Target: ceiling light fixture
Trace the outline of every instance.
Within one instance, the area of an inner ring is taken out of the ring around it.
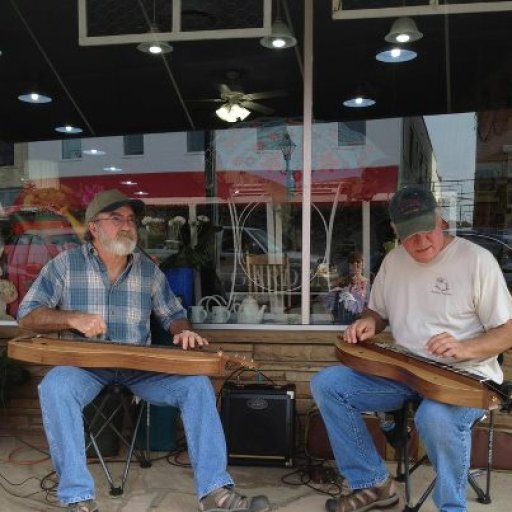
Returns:
[[[414,60],[417,56],[417,52],[408,48],[396,46],[395,47],[387,48],[377,53],[375,57],[378,61],[386,63],[400,63],[409,61]]]
[[[158,41],[156,40],[152,42],[143,42],[136,46],[138,50],[144,53],[148,53],[154,55],[165,54],[169,53],[173,51],[173,47],[166,42]]]
[[[385,40],[392,43],[408,43],[416,41],[422,38],[423,34],[419,30],[414,20],[409,17],[402,17],[395,20],[391,27],[390,32],[385,36]]]
[[[121,168],[114,166],[106,166],[108,167],[104,167],[103,170],[109,172],[117,172],[122,171],[122,168]]]
[[[362,95],[357,95],[344,101],[343,100],[343,105],[347,107],[354,108],[364,108],[373,106],[376,102],[375,100],[369,97]]]
[[[86,149],[81,152],[86,155],[97,156],[101,156],[106,154],[106,152],[102,150],[94,148],[89,148],[91,149]]]
[[[51,102],[52,98],[46,95],[34,91],[30,92],[18,96],[18,100],[28,103],[37,104],[42,104]]]
[[[277,0],[277,7],[276,16],[271,28],[271,34],[260,39],[260,44],[266,48],[275,49],[282,49],[294,47],[297,43],[296,39],[293,35],[288,25],[282,20],[280,11],[281,5],[281,0]]]
[[[55,132],[56,131],[60,133],[64,133],[70,135],[81,133],[84,131],[81,128],[70,125],[63,125],[65,126],[60,126],[55,128]]]
[[[149,25],[149,29],[148,34],[151,35],[153,40],[149,42],[143,42],[137,45],[137,49],[142,52],[154,55],[160,55],[169,53],[173,51],[173,47],[165,41],[159,41],[157,35],[159,32],[159,28],[156,22],[156,0],[153,0],[153,20],[151,23],[146,14],[146,17]]]
[[[216,110],[216,115],[224,121],[231,123],[244,120],[250,115],[250,111],[237,103],[224,103],[220,108]]]

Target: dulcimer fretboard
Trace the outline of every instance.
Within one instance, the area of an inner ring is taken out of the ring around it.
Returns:
[[[87,368],[120,368],[149,371],[173,374],[188,375],[222,376],[238,367],[243,366],[253,367],[252,361],[239,357],[226,354],[221,351],[217,352],[207,352],[195,350],[184,350],[161,346],[142,346],[134,344],[84,341],[79,340],[47,338],[40,336],[34,337],[19,337],[8,341],[8,357],[26,362],[45,365],[62,365],[77,366]]]
[[[497,385],[476,375],[452,366],[427,359],[409,352],[396,345],[374,342],[360,342],[356,344],[347,344],[339,334],[336,344],[336,356],[341,362],[354,369],[362,372],[403,382],[422,395],[433,400],[454,405],[490,409],[498,408],[502,402]]]

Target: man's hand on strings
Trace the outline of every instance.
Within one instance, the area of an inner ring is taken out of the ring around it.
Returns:
[[[100,337],[107,333],[107,326],[103,318],[99,315],[90,313],[74,312],[69,314],[68,321],[70,328],[80,332],[89,338],[93,338]]]
[[[343,338],[345,342],[350,343],[356,343],[359,341],[363,341],[372,337],[376,334],[375,329],[375,321],[371,318],[363,318],[357,320],[345,329],[343,333]]]
[[[178,333],[173,336],[173,344],[181,346],[183,350],[202,348],[208,345],[208,341],[197,333],[193,331],[186,329]]]
[[[469,354],[467,345],[453,337],[452,335],[446,332],[442,332],[442,333],[432,336],[428,341],[426,345],[426,349],[431,355],[446,358],[452,358],[461,361],[470,359],[471,355]]]

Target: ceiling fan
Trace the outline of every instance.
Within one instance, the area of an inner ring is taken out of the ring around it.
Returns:
[[[249,93],[245,93],[237,81],[239,76],[238,72],[228,72],[227,75],[230,85],[223,83],[218,86],[219,93],[219,97],[215,98],[192,100],[187,101],[191,103],[219,103],[222,105],[215,111],[218,117],[228,122],[235,122],[239,120],[243,120],[252,112],[258,112],[269,116],[275,110],[254,100],[259,100],[286,96],[287,92],[283,90],[264,91]]]

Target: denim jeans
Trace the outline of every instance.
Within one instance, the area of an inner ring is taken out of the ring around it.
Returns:
[[[315,375],[311,383],[312,392],[325,424],[338,468],[353,489],[368,488],[383,482],[389,475],[388,469],[376,449],[372,438],[361,415],[362,412],[383,412],[401,408],[404,402],[409,399],[421,401],[414,418],[416,427],[427,451],[430,460],[438,476],[433,495],[434,503],[441,512],[466,512],[466,495],[471,447],[471,428],[474,422],[481,418],[485,411],[480,409],[453,406],[423,398],[408,386],[396,381],[363,374],[341,365],[327,368]]]
[[[53,368],[45,377],[39,386],[39,394],[45,430],[54,467],[59,477],[58,498],[64,504],[95,498],[94,482],[87,467],[82,409],[100,393],[105,384],[118,383],[125,385],[136,395],[152,404],[173,406],[180,409],[188,446],[188,451],[194,473],[197,495],[201,498],[219,487],[234,484],[226,470],[227,460],[225,439],[223,429],[216,406],[215,394],[209,378],[201,376],[183,376],[128,370],[87,369],[62,366]]]

